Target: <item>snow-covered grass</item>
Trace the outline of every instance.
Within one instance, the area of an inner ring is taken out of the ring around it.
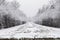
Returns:
[[[54,28],[46,26],[39,25],[31,22],[29,22],[23,25],[16,26],[11,28],[5,29],[0,30],[0,38],[49,38],[47,37],[52,38],[60,38],[60,28]]]

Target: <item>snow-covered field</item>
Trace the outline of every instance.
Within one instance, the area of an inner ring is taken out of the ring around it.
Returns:
[[[0,30],[0,38],[49,38],[47,37],[52,38],[60,38],[60,28],[55,28],[44,26],[40,25],[30,22],[26,23],[27,24],[17,26],[10,28]]]

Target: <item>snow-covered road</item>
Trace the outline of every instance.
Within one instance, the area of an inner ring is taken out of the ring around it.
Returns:
[[[60,28],[54,28],[46,26],[39,25],[31,22],[27,22],[26,24],[17,26],[10,28],[0,30],[0,38],[35,38],[33,37],[38,38],[48,38],[46,37],[52,38],[50,37],[55,38],[59,37],[60,39]]]

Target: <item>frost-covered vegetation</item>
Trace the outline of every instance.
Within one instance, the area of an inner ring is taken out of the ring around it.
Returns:
[[[0,29],[7,28],[19,25],[26,23],[27,22],[23,19],[26,17],[21,10],[17,9],[20,7],[20,4],[17,2],[16,1],[8,2],[5,0],[0,0]]]
[[[47,26],[56,27],[60,27],[60,0],[52,0],[48,3],[51,5],[46,5],[41,8],[43,9],[39,9],[38,14],[37,14],[35,19],[35,23],[40,24]],[[37,19],[37,20],[36,21],[36,19]]]

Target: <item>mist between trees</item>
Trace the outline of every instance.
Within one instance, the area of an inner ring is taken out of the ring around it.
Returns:
[[[26,17],[21,10],[17,9],[20,7],[20,4],[17,2],[16,1],[8,2],[5,0],[0,0],[0,29],[2,29],[12,27],[19,25],[25,24],[27,22],[23,19],[25,18],[26,18]]]
[[[49,4],[47,5],[45,5],[41,8],[43,9],[39,9],[37,14],[34,18],[34,21],[36,24],[43,25],[47,26],[60,28],[60,0],[53,0],[49,1]]]
[[[0,29],[12,27],[19,25],[25,24],[27,20],[27,19],[27,18],[24,13],[20,10],[19,11],[20,4],[17,2],[16,1],[8,2],[4,0],[0,0]],[[36,24],[48,26],[53,27],[59,27],[60,29],[60,0],[51,0],[49,3],[49,5],[45,5],[41,8],[43,9],[39,9],[37,14],[34,18],[30,19],[29,18],[28,21],[31,21],[36,23]]]

